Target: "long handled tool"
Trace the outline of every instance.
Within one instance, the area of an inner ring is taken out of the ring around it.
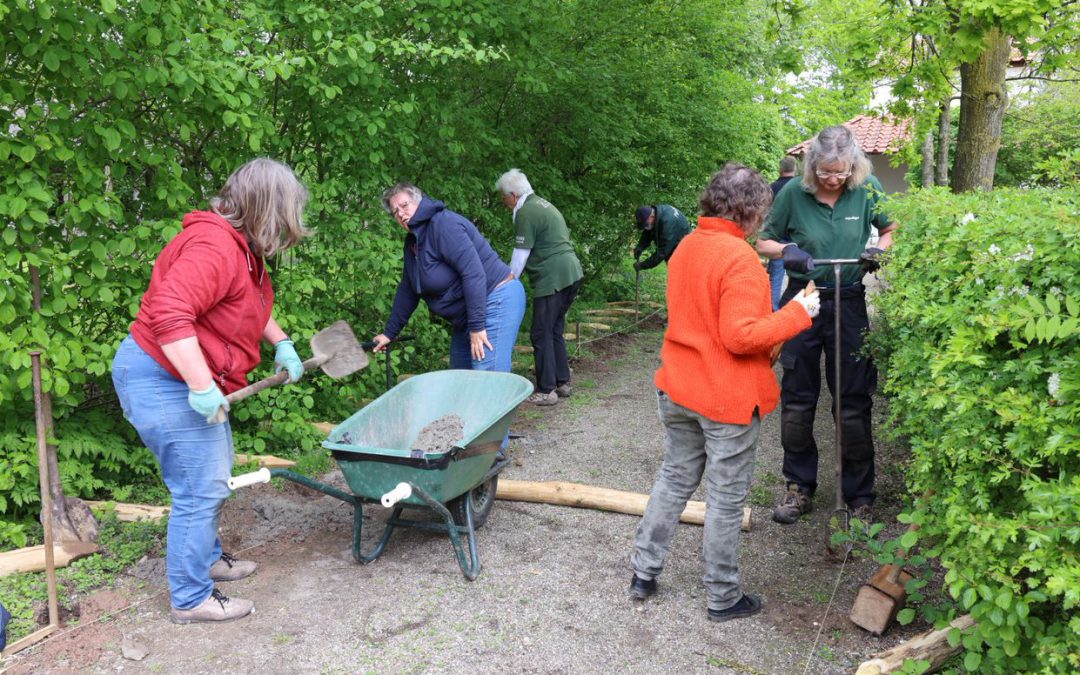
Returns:
[[[635,273],[635,322],[639,320],[640,290],[640,276],[641,278],[640,270],[636,270]]]
[[[835,528],[840,531],[849,531],[851,522],[851,515],[844,500],[842,484],[842,412],[841,326],[841,266],[847,264],[862,265],[861,260],[857,259],[813,259],[814,267],[831,265],[834,273],[834,369],[835,386],[833,392],[834,402],[834,416],[836,459],[835,475],[836,489],[836,504],[829,521],[836,519]],[[850,552],[853,543],[850,539],[841,547],[836,547],[832,544],[831,531],[826,537],[826,549],[829,554],[836,557],[844,557]]]
[[[335,380],[367,367],[369,358],[346,321],[338,321],[314,335],[310,342],[313,357],[303,362],[304,373],[319,368],[326,374]],[[284,370],[227,395],[226,399],[231,404],[247,398],[269,387],[284,383],[288,378],[288,374]],[[225,409],[220,409],[212,421],[219,422],[224,421],[226,417]]]

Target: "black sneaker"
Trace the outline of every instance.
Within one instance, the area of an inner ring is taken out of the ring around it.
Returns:
[[[749,617],[759,612],[762,608],[762,601],[760,596],[744,594],[739,601],[730,607],[723,610],[718,610],[708,609],[708,620],[715,622],[725,622],[731,620]]]
[[[656,579],[646,580],[641,578],[634,574],[631,583],[629,591],[631,598],[638,600],[644,600],[656,593],[658,587]]]

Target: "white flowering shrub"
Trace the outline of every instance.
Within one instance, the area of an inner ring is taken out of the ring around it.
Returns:
[[[883,271],[886,289],[877,301],[878,322],[870,343],[879,364],[894,431],[910,445],[912,456],[905,471],[911,495],[920,495],[901,519],[919,524],[917,537],[926,553],[938,557],[946,570],[946,590],[957,603],[952,613],[970,612],[978,624],[970,632],[949,636],[965,646],[964,668],[984,672],[1076,672],[1080,667],[1080,341],[1080,190],[998,191],[955,195],[937,190],[919,191],[890,202],[889,212],[901,225]]]

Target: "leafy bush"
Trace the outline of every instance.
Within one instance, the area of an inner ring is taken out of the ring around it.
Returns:
[[[978,625],[966,635],[950,637],[963,642],[965,668],[982,672],[1069,671],[1080,669],[1080,477],[1080,259],[1080,190],[1014,191],[952,195],[935,189],[916,192],[890,204],[890,212],[902,225],[884,271],[885,290],[878,303],[878,328],[870,343],[882,370],[895,430],[910,443],[913,455],[906,472],[911,493],[921,496],[904,519],[919,525],[918,533],[908,533],[905,546],[922,540],[946,568],[945,585],[961,611],[970,612]]]

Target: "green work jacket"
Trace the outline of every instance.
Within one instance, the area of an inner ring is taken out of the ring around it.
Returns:
[[[640,269],[650,269],[669,259],[682,239],[690,232],[690,225],[684,214],[674,207],[667,205],[655,205],[656,216],[655,221],[651,229],[643,230],[634,251],[635,260],[655,241],[656,249],[652,255],[640,263]]]
[[[514,218],[516,248],[531,249],[525,268],[534,297],[542,297],[553,294],[568,287],[583,277],[582,267],[572,247],[567,226],[561,213],[546,200],[533,193],[528,195]]]
[[[844,190],[833,207],[822,203],[813,195],[803,190],[801,180],[790,180],[777,195],[760,237],[764,240],[791,241],[817,259],[828,258],[857,259],[864,251],[873,226],[882,231],[892,223],[883,209],[884,194],[881,183],[871,175],[864,184],[854,189]],[[819,285],[831,286],[834,282],[832,266],[821,266],[806,274],[788,271],[790,278],[801,281],[812,280]],[[840,282],[845,286],[862,280],[863,272],[859,265],[844,265]]]

